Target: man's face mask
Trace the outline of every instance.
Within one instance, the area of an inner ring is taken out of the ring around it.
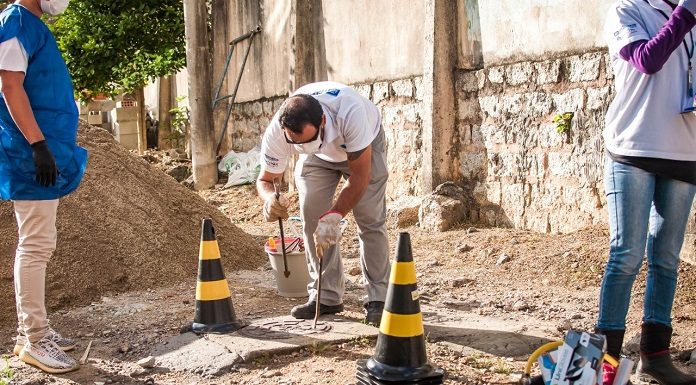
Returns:
[[[323,124],[317,131],[315,137],[308,142],[300,143],[295,142],[290,139],[284,131],[285,138],[287,143],[291,143],[298,152],[302,154],[314,154],[318,152],[322,144],[322,132],[324,128]]]
[[[41,0],[40,5],[43,12],[53,16],[58,15],[63,13],[67,8],[69,4],[70,0]]]
[[[295,149],[302,154],[313,154],[318,153],[322,143],[321,135],[318,135],[316,139],[310,142],[301,144],[294,144]]]

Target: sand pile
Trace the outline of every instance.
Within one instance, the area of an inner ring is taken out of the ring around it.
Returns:
[[[201,221],[205,217],[212,217],[226,270],[235,270],[256,267],[266,261],[261,248],[253,238],[235,226],[219,211],[196,194],[132,154],[116,143],[108,132],[80,121],[79,143],[90,152],[88,170],[79,189],[61,201],[58,213],[58,247],[49,265],[47,280],[47,301],[50,311],[69,305],[85,304],[105,294],[166,285],[177,282],[189,282],[195,286]],[[11,202],[0,202],[0,326],[6,327],[15,322],[12,268],[17,238],[13,209]]]

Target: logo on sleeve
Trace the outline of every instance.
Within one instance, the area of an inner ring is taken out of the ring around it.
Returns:
[[[279,163],[279,159],[278,159],[267,154],[265,154],[264,157],[266,165],[272,167],[278,167]]]
[[[614,37],[615,37],[617,41],[621,41],[623,39],[627,39],[631,37],[633,35],[638,33],[638,27],[636,23],[626,25],[622,26],[619,30],[614,33]]]

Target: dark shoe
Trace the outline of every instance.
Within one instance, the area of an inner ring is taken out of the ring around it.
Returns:
[[[620,357],[623,343],[625,333],[625,329],[613,330],[607,330],[595,328],[595,333],[600,334],[605,336],[607,347],[607,353],[619,361]]]
[[[378,301],[372,301],[365,304],[364,307],[366,311],[366,318],[365,320],[367,324],[378,327],[380,326],[382,315],[384,308],[384,302]]]
[[[309,301],[307,303],[293,307],[290,314],[295,318],[300,319],[312,319],[315,317],[316,307],[316,301]],[[333,305],[328,305],[320,304],[320,310],[319,308],[320,315],[325,314],[335,314],[343,311],[344,309],[343,304]]]
[[[637,371],[640,377],[645,378],[646,375],[652,378],[662,385],[696,385],[696,377],[691,376],[682,372],[674,366],[670,356],[669,350],[672,333],[672,328],[666,325],[655,323],[644,323],[642,327],[640,348],[641,346],[640,361]]]

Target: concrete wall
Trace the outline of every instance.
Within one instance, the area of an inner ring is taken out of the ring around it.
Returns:
[[[367,0],[333,1],[325,0],[321,2],[323,17],[315,33],[324,37],[313,42],[316,52],[322,52],[327,79],[351,84],[421,75],[422,71],[423,29],[422,15],[425,0],[382,0],[378,2]],[[306,44],[308,42],[293,41],[291,20],[292,0],[231,0],[228,36],[232,39],[249,31],[260,24],[263,32],[256,37],[242,78],[237,100],[243,102],[287,94],[291,75],[289,57],[293,45]],[[228,74],[230,78],[227,89],[231,94],[248,42],[237,45]]]
[[[424,21],[423,16],[425,0],[355,0],[345,1],[324,0],[322,4],[324,17],[325,54],[328,67],[328,79],[350,84],[364,83],[374,80],[388,80],[421,75],[423,65]]]
[[[482,51],[484,62],[488,66],[546,57],[561,52],[580,52],[606,46],[603,40],[602,34],[605,16],[613,1],[598,0],[458,0],[478,9]]]

